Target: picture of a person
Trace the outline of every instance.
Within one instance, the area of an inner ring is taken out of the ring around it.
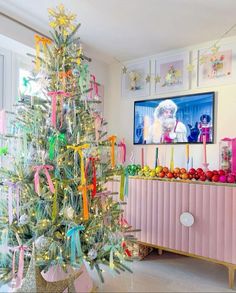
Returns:
[[[154,112],[154,119],[158,119],[161,125],[161,131],[162,129],[160,140],[161,143],[184,142],[187,142],[187,130],[185,125],[180,121],[176,118],[177,109],[179,108],[177,106],[172,100],[168,99],[163,101],[157,106],[157,107]]]
[[[205,134],[206,138],[206,142],[211,142],[212,140],[212,128],[211,119],[210,115],[206,114],[202,114],[200,118],[200,123],[199,121],[198,126],[200,133],[198,139],[199,142],[203,142],[203,137]]]

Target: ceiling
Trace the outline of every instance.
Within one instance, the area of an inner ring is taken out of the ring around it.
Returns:
[[[47,8],[51,8],[63,3],[67,9],[77,14],[79,22],[81,22],[80,35],[82,41],[99,52],[108,63],[115,58],[122,61],[141,57],[188,46],[211,40],[217,39],[234,24],[236,23],[236,0],[66,0],[62,1],[54,0],[0,0],[0,10],[46,34],[49,30],[48,21]],[[236,28],[227,35],[228,36],[236,34]]]

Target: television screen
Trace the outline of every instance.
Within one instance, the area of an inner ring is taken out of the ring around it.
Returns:
[[[214,102],[215,92],[208,92],[189,95],[166,98],[138,101],[134,101],[134,144],[164,144],[199,143],[203,142],[204,135],[207,143],[213,143],[214,137]]]

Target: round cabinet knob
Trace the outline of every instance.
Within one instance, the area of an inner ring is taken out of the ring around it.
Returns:
[[[192,226],[194,222],[194,218],[192,214],[188,212],[185,212],[181,214],[180,217],[180,222],[183,226],[187,227],[191,227]]]

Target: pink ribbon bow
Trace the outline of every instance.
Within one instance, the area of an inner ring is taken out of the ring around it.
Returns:
[[[124,164],[126,160],[126,144],[124,143],[124,139],[117,145],[121,148],[122,154],[120,155],[122,164]]]
[[[13,279],[15,279],[15,259],[16,251],[19,250],[19,258],[18,269],[16,281],[15,287],[19,287],[21,284],[23,278],[24,266],[24,253],[27,248],[28,250],[28,247],[23,245],[19,245],[21,246],[15,247],[13,248],[13,252],[12,269]]]
[[[99,139],[99,128],[101,127],[103,118],[98,114],[96,113],[94,113],[94,118],[95,134],[95,138],[97,143]]]
[[[60,96],[60,101],[61,115],[61,119],[60,128],[62,127],[63,119],[63,105],[64,97],[70,97],[70,94],[65,92],[61,90],[57,91],[48,92],[48,95],[51,96],[52,100],[52,111],[51,120],[53,127],[57,128],[56,127],[56,119],[57,101],[57,96]]]
[[[45,174],[48,182],[49,188],[52,193],[56,193],[55,192],[54,186],[52,180],[48,171],[52,171],[54,168],[53,166],[49,165],[41,165],[39,166],[34,166],[33,169],[35,172],[34,179],[35,187],[35,191],[39,196],[40,194],[40,190],[39,177],[39,173],[40,171],[44,171]]]
[[[91,91],[90,92],[90,99],[94,98],[93,97],[93,91],[95,91],[95,96],[98,96],[98,84],[97,84],[95,75],[91,75],[92,80],[90,82]]]

